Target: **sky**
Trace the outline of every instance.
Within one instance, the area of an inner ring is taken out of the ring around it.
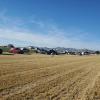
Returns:
[[[81,48],[96,49],[94,50],[100,49],[100,0],[0,0],[0,45],[15,44],[13,45],[20,46],[27,46],[32,45],[30,46],[49,47],[58,47],[77,48]]]

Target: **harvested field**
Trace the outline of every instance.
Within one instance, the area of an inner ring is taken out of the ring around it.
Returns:
[[[56,56],[52,57],[47,55],[37,55],[33,54],[35,55],[15,55],[7,56],[9,55],[3,56],[5,55],[0,56],[0,100],[100,100],[100,56],[70,56],[66,55],[60,56]]]

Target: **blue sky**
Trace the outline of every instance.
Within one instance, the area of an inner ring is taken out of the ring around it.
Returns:
[[[10,43],[14,44],[18,46],[26,46],[30,45],[39,46],[56,47],[61,46],[59,47],[64,47],[83,48],[96,49],[100,49],[100,4],[100,0],[0,0],[0,45],[5,45]]]

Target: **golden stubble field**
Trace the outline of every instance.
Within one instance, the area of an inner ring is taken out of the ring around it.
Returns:
[[[66,55],[60,56],[56,56],[52,57],[47,55],[39,55],[33,54],[35,55],[20,55],[4,56],[0,56],[0,100],[100,100],[100,56],[70,56]]]

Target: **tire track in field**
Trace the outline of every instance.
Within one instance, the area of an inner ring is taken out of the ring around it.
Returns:
[[[54,68],[52,69],[60,67],[62,66],[63,68],[64,65],[68,66],[75,64],[83,64],[88,62],[89,63],[91,62],[87,61],[80,61],[82,62],[77,61],[73,62],[72,60],[72,62],[68,62],[68,64],[66,65],[66,63],[60,63],[60,66],[59,65],[58,63],[52,64],[52,66],[50,65],[43,66],[39,67],[41,66],[33,65],[37,67],[32,67],[29,69],[27,69],[27,70],[23,68],[23,71],[20,71],[12,73],[1,75],[0,77],[4,77],[9,76],[16,74],[15,75],[23,73],[30,72],[33,70],[33,71],[37,71],[49,69]],[[19,67],[21,67],[20,65]]]
[[[93,83],[91,87],[88,87],[88,88],[84,96],[84,99],[82,100],[100,100],[100,71],[97,75],[97,77],[95,78]]]
[[[80,77],[80,79],[75,82],[74,83],[71,87],[69,87],[69,90],[67,95],[65,95],[65,99],[63,98],[63,100],[66,100],[67,99],[67,100],[83,100],[84,99],[84,96],[83,96],[84,95],[84,90],[86,90],[90,84],[91,85],[94,80],[93,79],[95,79],[98,73],[98,71],[97,70],[95,70],[95,68],[91,69],[91,71],[85,75],[86,76]],[[86,91],[85,92],[86,92]]]
[[[13,98],[13,95],[19,95],[26,91],[27,90],[29,93],[31,90],[35,97],[36,96],[37,97],[36,93],[37,95],[38,93],[38,95],[42,93],[45,93],[46,89],[47,91],[50,90],[52,88],[56,87],[60,84],[64,83],[68,84],[66,83],[68,79],[69,80],[69,85],[70,83],[71,80],[74,80],[75,76],[77,80],[77,76],[80,80],[80,77],[82,77],[89,72],[90,72],[91,68],[86,68],[87,66],[80,68],[75,71],[75,70],[66,74],[67,73],[65,73],[61,75],[56,75],[54,78],[54,76],[48,79],[46,83],[46,80],[43,81],[45,82],[41,81],[38,83],[38,85],[36,81],[36,86],[34,87],[33,88],[32,84],[27,84],[28,86],[28,91],[27,88],[25,89],[26,85],[23,89],[21,88],[19,91],[19,93],[17,93],[18,91],[15,92],[15,94],[12,94],[12,93],[8,95],[8,97],[12,96]],[[6,94],[5,98],[7,96]],[[22,89],[23,91],[21,91]],[[41,85],[40,83],[41,82]]]
[[[40,68],[36,70],[33,69],[33,70],[24,71],[20,73],[19,72],[17,73],[5,76],[5,75],[1,77],[0,78],[0,86],[2,87],[1,90],[4,88],[4,89],[8,89],[6,88],[9,87],[13,87],[15,84],[15,86],[19,84],[20,85],[21,85],[21,81],[22,81],[22,85],[26,84],[32,81],[37,81],[39,79],[47,77],[52,76],[55,74],[60,73],[58,74],[62,73],[67,70],[67,71],[72,69],[76,69],[75,65],[76,66],[80,66],[78,65],[83,64],[87,62],[88,61],[83,61],[81,62],[77,62],[66,64],[68,65],[64,64],[58,65],[51,67],[50,66],[45,68]],[[23,78],[25,82],[23,83],[22,79],[23,81]],[[6,85],[7,83],[7,87],[4,87],[6,86]],[[13,85],[12,83],[13,81]],[[75,66],[72,66],[73,65]]]
[[[4,63],[0,65],[0,77],[1,77],[5,75],[6,76],[6,75],[11,75],[11,74],[21,73],[22,72],[23,73],[25,71],[34,69],[35,70],[36,69],[37,70],[37,69],[41,69],[46,67],[47,68],[48,65],[49,67],[53,67],[60,64],[61,65],[61,63],[64,64],[64,63],[67,63],[70,64],[70,63],[74,63],[77,62],[79,59],[74,59],[74,60],[68,59],[67,62],[66,61],[61,61],[61,62],[59,62],[57,61],[57,62],[54,62],[52,63],[52,66],[49,63],[45,62],[45,65],[42,66],[41,65],[33,61],[33,60],[27,60],[27,63],[25,64],[25,67],[23,67],[23,64],[24,62],[23,63],[18,63],[18,65],[15,66],[15,63],[14,64],[11,64],[11,63],[10,64],[4,64]],[[10,70],[10,67],[13,66],[13,68],[11,68],[12,70]],[[85,61],[89,59],[83,59],[83,61],[85,60]],[[27,66],[29,66],[28,68]],[[32,66],[32,65],[34,65]],[[14,68],[16,68],[14,69]],[[31,62],[31,63],[30,62]],[[32,67],[31,67],[32,66]],[[34,67],[33,67],[34,66]]]
[[[97,75],[97,71],[98,70],[94,71],[93,72],[94,68],[90,68],[92,69],[87,73],[86,72],[83,76],[79,76],[78,78],[71,80],[73,82],[69,82],[69,84],[68,86],[66,82],[59,88],[58,86],[58,91],[55,95],[55,92],[52,92],[53,94],[52,98],[51,96],[52,100],[83,100],[81,98],[84,92],[84,90],[87,86],[89,84],[88,81],[92,82],[92,79],[89,78],[89,77],[93,75],[93,77],[92,78],[95,78],[96,73]],[[57,89],[53,90],[53,91],[57,91],[55,90]]]
[[[5,88],[4,90],[0,92],[1,94],[6,91],[6,93],[4,95],[4,97],[8,96],[8,97],[12,97],[17,95],[19,96],[23,94],[23,95],[27,94],[29,91],[30,93],[29,95],[31,94],[33,96],[31,93],[31,92],[36,94],[37,93],[33,91],[34,89],[43,85],[43,86],[45,85],[47,86],[44,86],[48,88],[49,84],[48,86],[46,85],[49,81],[51,85],[52,84],[54,83],[55,85],[57,80],[58,84],[53,87],[54,86],[50,85],[51,87],[48,91],[48,92],[51,91],[55,88],[56,90],[58,87],[58,90],[63,88],[60,87],[60,85],[63,87],[64,84],[69,84],[65,82],[68,80],[68,81],[70,80],[74,80],[75,77],[75,79],[82,73],[87,73],[85,71],[85,70],[89,71],[91,68],[91,60],[93,59],[81,59],[81,63],[78,63],[79,58],[78,60],[70,64],[68,63],[70,62],[66,62],[66,64],[59,63],[61,65],[57,66],[59,65],[52,66],[52,64],[50,67],[46,66],[40,67],[42,68],[37,68],[34,70],[34,69],[26,71],[24,69],[24,71],[12,74],[8,74],[8,76],[3,76],[1,77],[6,79],[5,80],[8,78],[9,78],[15,75],[15,76],[19,75],[23,78],[25,77],[25,73],[26,74],[30,76],[33,75],[31,78],[34,77],[37,79],[26,80],[22,79],[26,82],[19,84],[15,84],[10,87]],[[74,74],[74,76],[71,74],[69,74],[73,76],[70,78],[63,77],[66,75],[72,72],[72,74],[75,70],[75,74],[78,69],[78,71],[79,71],[80,68],[81,72],[78,72],[77,72],[79,75],[78,76]],[[47,97],[51,96],[51,97],[53,96],[49,95],[50,94],[45,92],[45,89],[44,92],[41,92],[39,93],[40,95],[36,95],[36,99],[37,98],[40,96],[40,97],[44,95],[46,93],[46,96]],[[85,67],[86,66],[88,66],[86,63],[88,63],[89,64],[89,68],[89,69]],[[33,72],[36,71],[34,72],[38,74],[36,74],[34,75]],[[83,72],[82,72],[81,67],[82,69],[83,67]],[[60,77],[60,81],[58,81],[59,79]],[[51,81],[55,81],[56,82],[53,82]],[[95,61],[94,58],[93,61]],[[64,91],[64,90],[65,89],[61,90]],[[10,96],[9,94],[10,94],[12,95]],[[40,72],[38,71],[41,70]],[[63,62],[65,63],[65,61]],[[57,63],[58,65],[58,61]],[[85,64],[85,66],[83,65]],[[19,94],[18,92],[19,90]],[[8,94],[7,92],[9,92]],[[13,96],[12,94],[13,92]],[[31,96],[27,96],[29,97]],[[56,99],[55,97],[54,99]],[[81,65],[83,66],[80,66]],[[64,68],[65,67],[67,68]],[[27,91],[28,89],[28,92]],[[58,97],[59,99],[59,96]]]
[[[38,83],[39,84],[40,82],[43,81],[43,79],[41,79],[39,81],[33,84],[33,82],[28,83],[22,86],[18,86],[18,87],[11,87],[11,88],[8,88],[8,90],[6,89],[1,92],[1,95],[6,95],[9,94],[10,92],[13,93],[14,91],[16,91],[15,93],[19,90],[19,91],[22,90],[22,88],[26,89],[27,90],[27,88],[29,89],[29,87],[32,87]],[[60,77],[61,76],[61,74],[57,74],[56,72],[55,76],[52,75],[50,75],[50,77],[49,78],[48,77],[46,78],[46,76],[44,77],[44,81],[45,81],[45,79],[47,79],[48,80],[49,79],[50,80],[51,79],[52,80],[53,77],[55,79],[55,77]],[[73,69],[73,73],[75,71],[75,69]],[[26,87],[28,87],[26,88]],[[71,71],[72,72],[72,71]],[[66,72],[65,72],[66,73]]]

